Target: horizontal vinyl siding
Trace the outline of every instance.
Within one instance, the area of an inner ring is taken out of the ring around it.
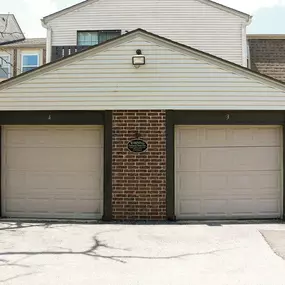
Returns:
[[[84,58],[79,58],[73,62],[27,80],[14,86],[0,91],[0,110],[111,110],[144,109],[212,110],[221,109],[241,110],[248,109],[254,110],[267,109],[285,109],[285,93],[275,88],[271,87],[260,81],[231,72],[200,59],[196,56],[190,56],[182,53],[175,49],[171,49],[160,43],[151,42],[140,36],[128,42],[123,43],[97,53],[90,53]],[[132,66],[131,59],[137,48],[141,48],[146,58],[146,65],[138,69]]]
[[[161,1],[147,0],[101,0],[90,5],[52,20],[49,24],[52,29],[52,45],[77,45],[77,30],[106,30],[121,29],[123,33],[129,31],[140,28],[159,35],[196,48],[242,65],[242,26],[245,21],[239,17],[195,0],[165,0]]]

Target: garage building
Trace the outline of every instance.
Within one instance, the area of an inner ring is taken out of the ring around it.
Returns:
[[[8,80],[0,84],[1,164],[1,216],[17,218],[46,218],[122,220],[228,219],[284,219],[283,163],[284,159],[285,84],[276,80],[214,56],[139,29],[125,35]],[[134,141],[144,143],[146,147],[142,152],[133,152],[129,144]],[[133,60],[139,49],[146,63],[138,68]]]

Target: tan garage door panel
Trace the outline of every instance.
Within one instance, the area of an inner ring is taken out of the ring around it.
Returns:
[[[178,218],[277,218],[281,216],[282,201],[281,168],[282,163],[281,140],[281,127],[243,126],[190,126],[176,127],[176,214]]]
[[[31,126],[24,127],[5,127],[3,143],[3,195],[3,215],[10,217],[65,218],[101,218],[103,210],[103,128],[99,127],[41,126],[37,127]]]

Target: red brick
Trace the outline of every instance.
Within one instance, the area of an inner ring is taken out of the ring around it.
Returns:
[[[113,194],[113,220],[162,220],[166,218],[166,140],[165,117],[165,111],[135,111],[113,111]],[[141,139],[145,140],[148,144],[148,150],[144,153],[133,154],[128,150],[127,145],[130,140],[136,139],[135,135],[137,132],[141,134]]]
[[[285,81],[285,63],[284,59],[285,47],[285,39],[249,39],[249,43],[251,64],[251,69],[252,69],[261,73],[282,81]]]

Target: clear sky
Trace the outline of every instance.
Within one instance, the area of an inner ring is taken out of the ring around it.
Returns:
[[[59,10],[80,2],[82,0],[1,0],[0,13],[14,13],[26,37],[45,37],[45,29],[42,28],[40,21],[41,18]],[[253,15],[253,21],[248,30],[248,33],[279,34],[285,34],[285,0],[215,0],[222,4],[239,10],[249,14]]]

